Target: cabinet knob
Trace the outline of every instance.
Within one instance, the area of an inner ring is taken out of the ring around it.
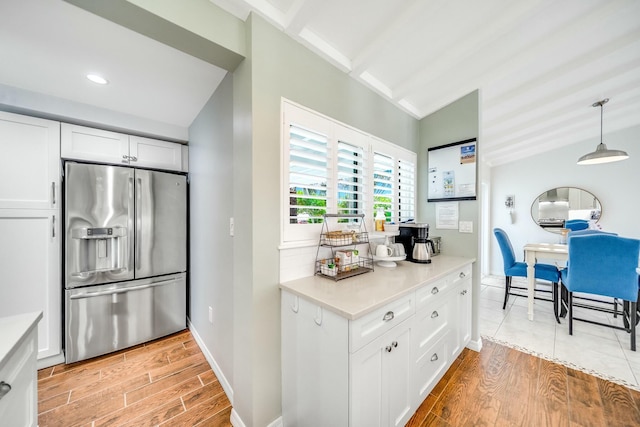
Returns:
[[[437,354],[433,354],[430,359],[433,362],[438,360],[438,356]]]
[[[462,291],[461,294],[462,295],[466,295],[467,294],[467,290],[466,289]]]
[[[398,343],[397,341],[393,341],[392,344],[393,347],[396,348],[398,347]]]
[[[0,381],[0,399],[1,399],[7,394],[8,394],[11,389],[11,385],[3,381]]]
[[[432,320],[433,319],[438,317],[439,315],[440,314],[436,311],[433,311],[431,315]]]
[[[389,311],[384,315],[382,320],[386,322],[392,320],[394,318],[394,314],[393,311]]]
[[[135,162],[136,161],[138,160],[136,156],[129,156],[129,158],[130,160]]]
[[[392,351],[392,347],[389,345],[385,347],[385,349],[387,352],[391,352]]]
[[[433,287],[431,291],[432,294],[437,294],[439,291],[440,290],[436,287]]]
[[[466,275],[464,272],[462,272],[459,274],[459,278],[461,278],[461,279],[467,276]]]

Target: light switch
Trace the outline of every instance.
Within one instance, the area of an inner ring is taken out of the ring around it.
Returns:
[[[473,233],[473,221],[459,221],[459,232],[462,233]]]

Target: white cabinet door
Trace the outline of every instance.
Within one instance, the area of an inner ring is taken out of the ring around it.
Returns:
[[[350,381],[351,397],[350,426],[354,427],[397,426],[404,426],[414,412],[411,373],[410,320],[406,321],[386,333],[351,355],[351,370]]]
[[[182,145],[176,143],[135,136],[129,136],[129,153],[131,157],[131,166],[137,166],[158,169],[180,171],[183,169],[182,151]]]
[[[348,320],[293,294],[283,291],[281,301],[282,331],[281,335],[282,355],[282,420],[285,427],[305,426],[314,427],[337,426],[346,426],[348,422],[348,406],[349,398],[348,379],[349,375],[348,332]]]
[[[6,363],[0,370],[0,380],[11,387],[8,393],[0,399],[0,421],[3,426],[25,426],[34,427],[38,426],[37,411],[37,381],[36,358],[36,329],[34,328],[27,334],[25,338],[17,347]]]
[[[73,159],[114,164],[129,164],[129,135],[65,123],[61,123],[61,157],[68,159]]]
[[[59,194],[60,168],[60,126],[58,122],[3,112],[0,113],[0,208],[33,209],[50,209],[57,208],[60,200]]]
[[[2,286],[0,286],[0,317],[32,312],[43,311],[43,317],[38,326],[38,359],[61,354],[61,322],[62,312],[61,308],[60,251],[60,219],[57,211],[8,209],[0,209],[0,270],[2,274]]]

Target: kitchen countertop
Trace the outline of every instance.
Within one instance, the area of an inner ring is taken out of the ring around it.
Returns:
[[[439,255],[432,258],[431,264],[419,264],[406,261],[398,262],[396,267],[389,268],[375,265],[374,271],[336,281],[317,275],[286,282],[280,284],[281,289],[306,299],[338,314],[350,320],[354,320],[381,307],[397,298],[409,293],[426,284],[444,277],[469,263],[475,262],[475,258],[470,258]]]
[[[15,350],[33,328],[37,326],[38,322],[42,319],[42,312],[28,313],[0,318],[0,369],[5,365]]]

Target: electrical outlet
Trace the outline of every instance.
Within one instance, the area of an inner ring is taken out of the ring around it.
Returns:
[[[209,321],[212,325],[213,321],[213,310],[211,306],[209,306],[208,309],[208,315]]]
[[[234,218],[232,217],[230,218],[229,227],[230,227],[229,230],[230,236],[234,236],[235,227],[234,224]]]

